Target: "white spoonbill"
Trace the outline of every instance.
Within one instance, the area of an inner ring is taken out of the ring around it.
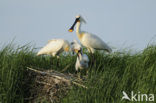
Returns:
[[[88,68],[89,59],[87,55],[82,52],[82,48],[80,44],[75,40],[71,43],[71,49],[72,51],[77,53],[77,60],[75,66],[76,71],[78,71],[79,68],[80,70],[86,68]]]
[[[58,56],[56,57],[59,58],[59,54],[63,52],[63,51],[67,51],[65,52],[69,51],[70,47],[70,45],[68,41],[63,39],[52,39],[54,40],[49,40],[47,45],[42,48],[37,54],[38,55],[46,54],[54,56]]]
[[[77,60],[75,66],[76,71],[78,71],[79,68],[80,70],[86,68],[88,68],[89,59],[87,55],[85,54],[83,54],[82,49],[80,49],[77,54]]]
[[[76,26],[76,33],[82,45],[86,47],[87,48],[89,52],[94,53],[95,49],[98,50],[106,50],[107,52],[111,52],[112,50],[104,41],[97,36],[93,34],[87,32],[81,31],[81,25],[82,21],[84,23],[86,23],[84,19],[83,20],[82,16],[78,15],[78,17],[77,15],[74,23],[70,29],[69,28],[69,32],[72,32],[74,29],[75,24]]]
[[[71,50],[73,53],[74,55],[74,51],[76,53],[78,53],[79,50],[81,50],[81,45],[77,42],[78,41],[74,39],[72,43],[71,41]]]

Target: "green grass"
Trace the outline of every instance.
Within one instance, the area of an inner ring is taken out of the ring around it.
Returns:
[[[80,88],[82,87],[73,86],[68,95],[64,98],[62,98],[62,103],[125,103],[129,102],[125,100],[121,101],[122,95],[122,91],[126,91],[128,94],[132,91],[150,94],[156,93],[156,46],[149,46],[139,53],[133,54],[126,52],[115,52],[108,55],[108,54],[96,52],[94,55],[96,59],[93,67],[89,67],[89,70],[87,82],[85,84],[89,89]],[[59,62],[60,64],[59,69],[56,65],[57,59],[53,57],[47,56],[36,56],[35,50],[27,45],[20,47],[9,44],[0,50],[0,101],[3,103],[24,103],[29,101],[23,100],[31,95],[29,90],[33,84],[33,80],[29,79],[29,76],[27,72],[27,67],[32,67],[40,69],[40,68],[49,69],[54,69],[59,71],[69,66],[66,72],[74,73],[76,71],[74,70],[75,66],[76,56],[66,55],[68,56],[61,56]],[[146,103],[148,102],[143,102]]]

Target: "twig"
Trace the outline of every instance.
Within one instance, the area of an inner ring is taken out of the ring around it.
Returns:
[[[87,89],[88,87],[85,86],[74,81],[71,81],[72,83],[76,85]]]
[[[67,65],[61,72],[64,72],[65,71],[69,68],[71,64]]]
[[[26,68],[28,69],[35,72],[39,73],[43,75],[46,75],[48,73],[40,71],[29,67]]]
[[[44,82],[36,81],[37,83],[46,85],[51,86],[51,84],[49,83]]]

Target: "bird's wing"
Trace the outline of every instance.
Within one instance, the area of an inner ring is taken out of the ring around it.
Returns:
[[[49,42],[47,43],[53,42],[57,42],[66,41],[63,39],[52,39],[47,41]]]
[[[59,40],[56,39],[48,41],[48,44],[41,49],[38,53],[39,54],[49,54],[53,52],[57,52],[62,48],[64,41],[59,39],[57,39]]]
[[[95,49],[99,49],[100,51],[100,49],[105,50],[109,52],[113,51],[112,50],[104,41],[97,36],[89,33],[90,34],[86,33],[85,34],[83,40],[84,42],[85,40],[86,45],[87,45]]]

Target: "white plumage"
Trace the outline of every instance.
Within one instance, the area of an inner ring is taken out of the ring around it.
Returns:
[[[55,55],[60,56],[58,55],[64,51],[69,51],[70,47],[70,45],[68,41],[63,39],[52,39],[54,40],[49,40],[47,45],[42,48],[37,54],[37,55],[48,54],[53,56],[57,56]]]
[[[82,53],[82,51],[80,51],[79,53],[78,51],[77,60],[75,66],[76,71],[78,71],[78,69],[81,69],[88,68],[89,59],[87,55]]]
[[[75,40],[71,43],[71,50],[77,53],[77,58],[75,66],[76,71],[78,71],[78,69],[81,69],[88,68],[89,59],[87,55],[85,54],[83,54],[81,45]]]
[[[74,39],[72,43],[71,41],[71,50],[74,54],[75,51],[77,54],[80,49],[81,51],[81,45],[75,40]]]
[[[81,24],[82,22],[86,23],[84,19],[80,16],[76,16],[76,19],[74,23],[70,29],[68,30],[71,32],[73,31],[75,24],[76,26],[76,33],[82,45],[86,47],[90,53],[91,52],[94,53],[95,49],[98,50],[106,50],[107,52],[111,52],[112,50],[104,41],[97,36],[93,34],[87,32],[81,31]]]
[[[94,53],[95,49],[98,50],[106,50],[107,52],[111,52],[112,51],[110,47],[103,41],[97,36],[92,34],[86,33],[85,31],[83,38],[81,39],[80,40],[83,46],[85,46],[89,51],[90,52]]]

